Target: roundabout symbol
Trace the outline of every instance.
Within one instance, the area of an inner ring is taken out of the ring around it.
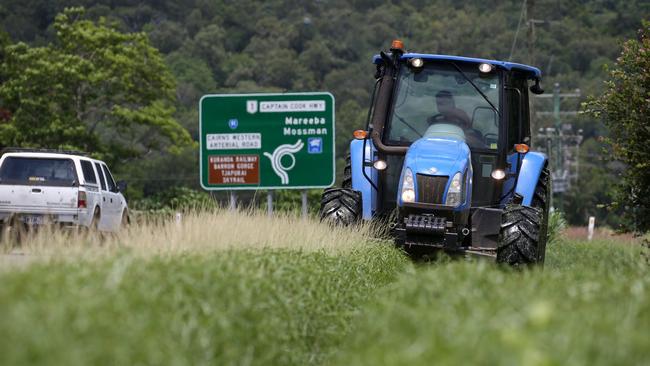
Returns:
[[[285,185],[289,183],[289,179],[287,171],[291,170],[295,166],[296,160],[293,154],[299,152],[303,148],[304,144],[302,140],[298,140],[295,144],[284,144],[279,146],[274,150],[272,154],[264,151],[264,155],[270,159],[272,167],[275,173],[279,176],[281,180],[281,184]],[[281,161],[284,156],[288,156],[291,160],[291,163],[287,166],[283,165]]]

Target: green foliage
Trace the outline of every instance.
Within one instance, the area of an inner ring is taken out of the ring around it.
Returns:
[[[135,210],[142,210],[159,213],[169,214],[178,211],[186,212],[192,210],[213,209],[217,207],[217,203],[212,199],[208,193],[181,186],[176,186],[156,193],[146,198],[132,202],[131,208]]]
[[[615,66],[609,71],[609,79],[606,83],[607,89],[603,95],[588,102],[585,106],[585,111],[593,116],[602,118],[610,131],[609,142],[611,146],[612,157],[626,164],[616,196],[615,204],[626,208],[625,215],[628,229],[639,231],[650,231],[650,147],[647,143],[650,137],[650,22],[644,22],[637,39],[629,40],[623,44],[623,50]]]
[[[0,97],[5,108],[12,112],[11,119],[0,126],[0,145],[81,149],[112,162],[123,159],[138,157],[153,150],[168,150],[174,153],[178,148],[191,142],[189,135],[173,118],[175,97],[174,81],[157,50],[150,46],[147,36],[142,33],[121,33],[102,17],[98,22],[83,19],[84,10],[80,8],[70,8],[57,16],[53,26],[56,33],[56,41],[42,47],[30,47],[22,42],[5,48],[5,57],[0,68],[5,81],[0,87]]]
[[[208,64],[201,59],[189,57],[181,51],[176,51],[166,56],[166,61],[171,71],[175,75],[177,82],[177,90],[178,102],[186,108],[196,109],[195,103],[202,95],[215,89],[215,82],[211,76],[212,72]]]
[[[647,326],[650,322],[650,268],[640,256],[640,247],[610,242],[564,242],[549,247],[545,268],[527,271],[512,271],[485,263],[438,263],[422,266],[401,276],[397,281],[378,293],[376,302],[365,308],[334,364],[349,365],[515,365],[642,365],[650,358],[650,350],[647,346]]]
[[[350,321],[362,304],[370,298],[376,289],[392,281],[407,262],[401,254],[391,248],[368,245],[351,254],[330,255],[323,252],[310,253],[284,250],[246,251],[222,251],[202,255],[192,254],[159,257],[148,259],[124,253],[111,259],[34,265],[25,270],[0,274],[0,332],[12,341],[0,343],[0,365],[34,364],[81,365],[242,365],[319,365],[341,346],[342,335],[351,332]]]
[[[650,14],[650,3],[646,0],[592,0],[536,1],[531,17],[547,22],[535,24],[535,58],[530,60],[525,19],[517,33],[522,0],[491,2],[476,0],[409,0],[394,2],[383,0],[344,1],[338,0],[299,3],[279,0],[265,1],[144,0],[134,4],[104,0],[85,0],[88,18],[98,20],[101,16],[123,32],[146,32],[152,44],[162,52],[177,82],[174,118],[197,140],[197,107],[200,96],[207,93],[270,92],[316,90],[333,92],[337,101],[337,171],[341,175],[351,133],[354,129],[363,128],[373,82],[374,68],[370,61],[372,55],[387,47],[391,39],[401,37],[412,51],[484,57],[530,63],[541,68],[547,87],[559,81],[564,89],[580,88],[585,95],[602,92],[603,65],[613,62],[620,50],[620,39],[632,37],[644,14]],[[0,24],[14,40],[39,45],[55,42],[57,36],[53,24],[56,15],[67,6],[78,6],[80,1],[4,0],[0,8]],[[567,195],[567,219],[573,224],[585,224],[587,216],[594,215],[602,222],[618,225],[617,216],[597,207],[609,201],[607,190],[616,173],[602,174],[597,168],[581,174],[579,187]],[[179,164],[174,154],[156,154],[115,166],[118,173],[140,165],[151,169],[153,159],[162,172],[173,162],[183,171],[165,176],[169,183],[192,185],[198,172],[196,160],[187,153],[185,164]],[[603,133],[592,120],[582,120],[586,140],[599,137]],[[137,195],[167,188],[153,178]],[[534,102],[537,111],[549,111],[544,104],[551,99],[539,99]],[[544,127],[553,122],[537,116],[537,127]],[[7,130],[8,138],[20,132]],[[604,178],[595,182],[593,178],[599,174]],[[590,157],[580,163],[587,162],[598,160]]]
[[[4,59],[5,49],[7,47],[11,44],[11,40],[9,36],[5,31],[1,30],[0,31],[0,63]]]
[[[195,168],[198,164],[198,155],[194,146],[188,146],[181,150],[179,154],[171,154],[167,152],[153,152],[147,155],[146,159],[135,160],[121,166],[119,171],[115,174],[117,179],[128,181],[127,199],[132,200],[138,200],[143,198],[168,189],[171,187],[182,186],[198,189],[200,189],[198,172]]]
[[[567,227],[567,221],[563,212],[558,211],[554,211],[549,213],[548,222],[548,239],[547,244],[551,245],[559,241],[561,237],[562,233]]]
[[[274,212],[283,213],[293,212],[296,213],[300,213],[302,209],[302,190],[277,190],[273,192],[273,208]],[[322,194],[322,190],[316,189],[307,190],[307,195],[308,213],[311,215],[316,215],[320,207],[320,203]],[[266,210],[267,208],[266,195],[258,195],[258,199],[261,204],[259,209]]]

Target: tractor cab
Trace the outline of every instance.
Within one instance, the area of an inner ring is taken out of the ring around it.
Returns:
[[[471,168],[474,172],[470,206],[475,207],[497,206],[501,204],[505,176],[498,179],[507,169],[508,158],[515,154],[515,145],[531,143],[528,104],[528,84],[531,79],[537,84],[540,76],[539,69],[518,64],[462,57],[405,53],[400,56],[392,92],[385,120],[379,121],[379,116],[373,116],[382,130],[380,143],[388,147],[407,147],[422,138],[457,140],[465,142],[471,153]],[[389,151],[384,157],[387,161],[382,193],[383,207],[377,209],[383,212],[392,209],[399,199],[397,189],[405,151],[396,153]],[[423,195],[418,202],[444,204],[441,197],[434,195]],[[382,73],[386,60],[377,55],[375,62]],[[438,176],[435,166],[429,168],[430,176]],[[427,180],[427,173],[421,172],[420,180]],[[434,181],[433,185],[446,183]]]
[[[321,213],[323,218],[345,223],[351,218],[388,220],[398,245],[404,248],[421,247],[499,257],[498,252],[503,235],[503,219],[508,216],[510,207],[519,206],[542,212],[538,224],[544,226],[548,209],[546,201],[548,195],[547,158],[542,154],[530,152],[529,92],[542,93],[539,69],[530,66],[514,63],[475,58],[406,52],[401,41],[394,41],[389,52],[382,52],[373,59],[376,69],[376,83],[366,129],[355,131],[355,138],[350,145],[350,161],[342,190],[333,189],[324,193]],[[534,240],[536,247],[533,254],[512,254],[512,247],[502,250],[501,260],[512,262],[536,262],[543,259],[543,249],[537,247],[546,241],[539,237]],[[331,208],[341,206],[346,207],[342,210]],[[353,213],[356,204],[360,212]]]

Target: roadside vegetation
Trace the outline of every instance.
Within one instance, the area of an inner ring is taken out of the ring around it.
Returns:
[[[0,274],[0,333],[12,341],[0,343],[0,364],[133,364],[218,365],[417,364],[498,364],[529,365],[642,364],[648,357],[646,330],[650,322],[650,268],[638,244],[621,245],[612,241],[570,242],[559,236],[549,245],[545,269],[511,270],[481,260],[444,260],[424,263],[412,262],[386,242],[373,238],[371,228],[341,229],[287,215],[268,219],[263,213],[218,211],[214,213],[185,213],[179,224],[172,219],[135,224],[118,236],[97,237],[92,235],[42,231],[17,247],[4,247],[5,253],[27,253],[33,260],[24,266],[4,266]]]
[[[648,332],[650,325],[650,264],[643,258],[641,245],[624,245],[611,241],[580,242],[558,241],[549,246],[545,267],[528,271],[511,271],[488,264],[455,262],[417,266],[375,296],[376,301],[365,309],[335,364],[358,365],[393,365],[398,364],[421,365],[644,365],[649,361]]]
[[[372,228],[368,225],[359,226],[353,230],[338,227],[334,227],[311,220],[306,220],[292,214],[276,214],[272,217],[261,211],[231,211],[224,209],[214,209],[214,211],[188,209],[178,212],[178,217],[173,213],[162,215],[148,215],[136,216],[131,225],[127,226],[118,234],[104,234],[100,235],[81,229],[74,231],[62,231],[46,227],[32,234],[28,234],[19,243],[15,240],[5,240],[0,246],[5,253],[19,253],[28,255],[35,260],[45,260],[56,259],[65,260],[90,259],[128,252],[140,256],[169,255],[188,253],[193,254],[232,249],[241,250],[287,249],[311,252],[322,251],[329,253],[347,253],[366,246],[370,242],[380,242],[372,237]]]
[[[214,213],[186,213],[180,222],[161,220],[133,225],[118,236],[105,236],[41,231],[13,248],[5,247],[5,252],[26,254],[33,260],[23,266],[6,264],[0,274],[0,333],[12,340],[0,345],[0,365],[31,364],[87,365],[144,364],[204,365],[295,365],[320,364],[340,346],[341,335],[349,333],[351,320],[375,290],[391,282],[410,263],[403,255],[386,244],[370,239],[366,226],[350,231],[291,216],[268,218],[263,214],[220,211]]]
[[[622,173],[614,194],[613,207],[624,208],[623,213],[625,229],[638,233],[650,231],[650,148],[646,143],[650,135],[650,105],[648,97],[650,93],[650,21],[644,21],[635,39],[629,39],[623,45],[623,49],[616,63],[609,71],[608,79],[605,84],[607,89],[599,98],[591,98],[584,106],[585,112],[604,121],[610,132],[607,142],[613,158],[626,164],[626,168]]]
[[[143,258],[123,252],[109,258],[93,261],[32,264],[28,269],[1,274],[0,293],[0,332],[12,341],[0,343],[0,363],[6,365],[33,364],[82,365],[133,365],[137,364],[198,365],[296,365],[319,364],[340,345],[341,335],[349,333],[350,321],[362,303],[378,288],[392,281],[407,262],[398,252],[379,246],[366,246],[344,255],[333,255],[323,251],[312,252],[282,249],[256,250],[227,250],[203,254],[193,253]]]

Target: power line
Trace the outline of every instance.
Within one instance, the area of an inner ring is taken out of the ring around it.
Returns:
[[[524,0],[523,2],[517,27],[513,41],[508,59],[508,61],[511,61],[517,41],[518,35],[523,17],[524,13],[526,9],[527,0]]]

